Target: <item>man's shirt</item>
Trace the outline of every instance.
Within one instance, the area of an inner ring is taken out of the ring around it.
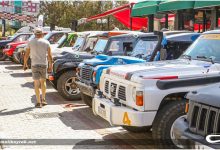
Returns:
[[[31,49],[30,50],[30,54],[31,62],[32,66],[41,65],[46,65],[47,67],[47,60],[48,48],[50,47],[50,43],[46,40],[42,38],[36,38],[34,39],[29,42],[28,41],[27,48]]]

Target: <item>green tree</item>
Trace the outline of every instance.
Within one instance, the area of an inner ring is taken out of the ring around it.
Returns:
[[[73,19],[78,20],[82,18],[88,18],[94,15],[96,15],[108,10],[112,9],[112,2],[110,1],[42,1],[41,4],[41,8],[40,13],[44,15],[46,25],[53,26],[71,27],[71,23]],[[91,22],[81,25],[78,27],[79,31],[92,30],[99,30],[104,29],[102,30],[107,30],[108,28],[107,24],[103,25],[97,24],[96,21],[91,21]],[[110,16],[109,18],[110,22],[110,24],[114,24],[120,28],[120,29],[124,29],[125,27],[118,22],[114,17]],[[120,2],[116,2],[116,6],[119,6],[129,2],[126,1],[122,1]]]

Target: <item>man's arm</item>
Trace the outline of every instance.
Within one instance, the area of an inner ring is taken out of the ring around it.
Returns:
[[[47,55],[48,59],[48,63],[49,63],[48,69],[48,73],[51,73],[52,71],[52,66],[53,68],[52,63],[53,60],[50,46],[48,48],[48,57]]]
[[[30,52],[30,48],[27,47],[26,50],[24,58],[24,64],[23,68],[25,71],[28,67],[27,63],[29,58]]]

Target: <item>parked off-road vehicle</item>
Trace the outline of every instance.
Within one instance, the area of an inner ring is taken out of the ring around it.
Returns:
[[[27,41],[27,39],[34,33],[19,33],[17,34],[16,34],[7,40],[4,40],[0,41],[0,61],[2,61],[6,59],[7,57],[7,56],[3,51],[3,49],[5,49],[7,44],[14,42],[18,42]]]
[[[48,40],[50,42],[52,51],[53,51],[53,49],[57,48],[58,44],[59,46],[58,42],[62,36],[66,33],[69,33],[69,31],[51,31],[53,32],[48,32],[44,37],[44,39]],[[17,46],[17,48],[15,50],[14,55],[16,55],[20,61],[21,64],[23,64],[25,52],[26,52],[26,48],[27,44],[23,44],[19,46]],[[29,67],[30,65],[30,59],[29,61]]]
[[[103,71],[100,82],[98,91],[93,100],[93,112],[108,121],[112,125],[119,125],[130,131],[143,132],[152,129],[153,138],[157,141],[158,146],[169,148],[176,148],[175,142],[173,140],[173,124],[178,118],[186,114],[185,111],[185,105],[188,101],[185,97],[188,92],[196,90],[199,88],[216,83],[220,81],[220,53],[219,49],[220,39],[220,30],[214,30],[202,34],[178,59],[174,60],[151,62],[111,67]]]
[[[78,87],[80,88],[82,101],[83,100],[88,106],[92,107],[92,100],[94,96],[95,92],[98,87],[101,75],[103,70],[116,65],[122,65],[138,63],[142,63],[148,61],[169,60],[178,58],[188,47],[193,41],[197,39],[200,34],[196,33],[186,33],[171,31],[162,33],[164,32],[147,33],[136,36],[136,41],[134,45],[134,49],[126,50],[124,55],[128,56],[108,56],[102,57],[98,56],[92,59],[83,61],[78,70],[80,70],[78,77],[79,81],[77,83]],[[122,37],[128,35],[121,35],[123,36],[118,36],[118,38]],[[117,49],[123,49],[122,47]]]
[[[189,103],[186,104],[185,110],[187,113],[187,115],[181,116],[174,122],[173,127],[174,134],[173,135],[173,141],[175,141],[176,146],[180,148],[191,149],[220,149],[220,144],[219,139],[220,135],[220,85],[218,82],[217,84],[205,87],[191,92],[187,94],[186,98],[189,99]]]
[[[106,54],[109,52],[105,48],[109,37],[116,35],[123,34],[127,33],[127,31],[97,31],[95,32],[84,32],[83,34],[79,35],[78,36],[73,48],[73,52],[66,52],[62,55],[54,58],[53,71],[53,72],[49,77],[49,79],[54,86],[62,96],[68,100],[78,100],[81,98],[80,93],[80,91],[75,82],[76,80],[76,69],[81,62],[86,59],[90,59],[94,57],[96,55],[100,53],[102,53]]]

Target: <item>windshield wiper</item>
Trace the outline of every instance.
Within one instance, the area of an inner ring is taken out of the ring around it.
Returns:
[[[202,59],[209,60],[213,65],[215,63],[213,59],[211,58],[212,57],[208,58],[205,56],[197,56],[198,59]]]
[[[181,56],[184,58],[186,58],[190,60],[191,62],[192,58],[190,55],[188,55],[185,54]]]

